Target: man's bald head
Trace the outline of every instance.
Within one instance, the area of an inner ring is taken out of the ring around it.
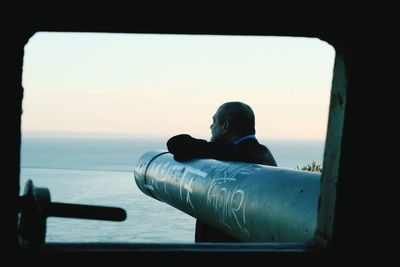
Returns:
[[[244,103],[240,102],[227,102],[220,106],[216,114],[219,120],[224,121],[228,121],[229,125],[230,131],[233,131],[236,135],[240,136],[244,136],[248,135],[255,134],[255,118],[254,113],[250,106]]]

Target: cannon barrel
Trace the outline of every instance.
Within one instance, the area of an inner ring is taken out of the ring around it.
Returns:
[[[313,238],[316,230],[318,202],[320,189],[320,174],[316,173],[248,163],[220,161],[212,159],[197,159],[185,161],[176,161],[172,154],[162,150],[148,151],[140,158],[135,166],[134,175],[136,183],[140,190],[149,196],[172,206],[245,242],[302,242]]]

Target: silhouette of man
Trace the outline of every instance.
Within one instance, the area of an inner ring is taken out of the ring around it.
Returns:
[[[273,166],[277,166],[275,159],[268,148],[258,142],[255,136],[255,118],[253,110],[247,104],[240,102],[227,102],[220,106],[213,117],[213,122],[210,127],[212,135],[210,143],[201,139],[197,139],[185,134],[181,134],[173,137],[168,140],[167,145],[168,151],[173,154],[176,160],[186,160],[194,158],[211,158],[226,161],[233,161],[254,163]],[[197,220],[196,225],[195,242],[240,242],[240,241],[207,224]]]

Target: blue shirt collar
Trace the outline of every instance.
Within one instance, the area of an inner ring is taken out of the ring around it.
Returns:
[[[255,135],[246,135],[248,136],[244,136],[233,142],[235,143],[232,144],[236,144],[234,145],[238,144],[243,141],[249,139],[254,139],[256,138]]]

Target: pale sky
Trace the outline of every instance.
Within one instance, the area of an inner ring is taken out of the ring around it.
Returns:
[[[287,37],[234,36],[140,34],[84,33],[57,33],[41,32],[34,35],[25,46],[23,77],[24,94],[22,124],[23,133],[32,132],[45,132],[90,133],[133,136],[166,137],[181,133],[187,133],[199,138],[209,139],[212,116],[222,103],[230,101],[243,101],[253,108],[256,118],[256,134],[258,138],[275,139],[318,139],[325,141],[335,52],[332,46],[316,38]]]

